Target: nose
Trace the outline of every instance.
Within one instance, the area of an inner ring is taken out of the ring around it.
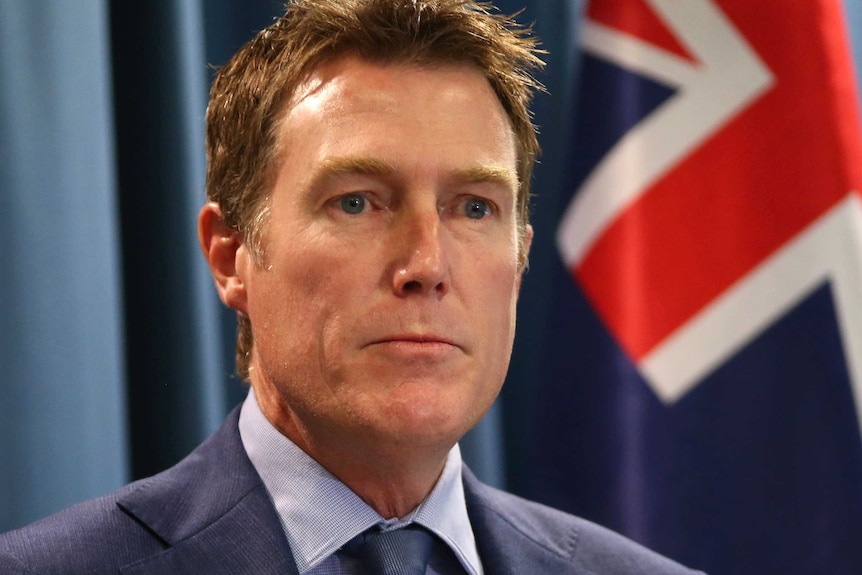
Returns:
[[[440,298],[447,293],[450,287],[450,275],[446,231],[439,212],[435,209],[429,209],[419,213],[405,214],[393,239],[397,256],[395,263],[393,277],[393,289],[397,296],[406,297],[412,295],[433,295]]]

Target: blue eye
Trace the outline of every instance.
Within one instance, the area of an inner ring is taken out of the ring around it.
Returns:
[[[359,214],[363,212],[366,204],[366,200],[362,195],[356,194],[351,194],[342,197],[340,200],[340,207],[345,213],[352,214]]]
[[[464,208],[466,217],[473,219],[482,219],[487,216],[490,215],[491,211],[488,203],[484,200],[476,198],[472,198],[465,202]]]

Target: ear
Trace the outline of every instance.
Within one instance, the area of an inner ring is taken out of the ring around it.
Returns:
[[[208,263],[221,301],[227,306],[235,310],[247,313],[247,302],[246,291],[240,271],[244,267],[241,262],[247,255],[240,232],[225,223],[221,209],[217,203],[209,202],[203,206],[199,214],[198,227],[199,240],[204,256]]]

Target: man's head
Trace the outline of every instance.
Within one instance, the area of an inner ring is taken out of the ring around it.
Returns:
[[[529,72],[539,64],[534,41],[521,29],[492,12],[487,4],[453,0],[299,0],[287,4],[285,15],[243,47],[219,73],[213,85],[207,115],[207,197],[219,205],[226,225],[238,230],[257,265],[266,265],[266,233],[271,193],[280,162],[289,151],[282,136],[282,121],[298,87],[320,66],[348,55],[379,64],[408,65],[428,68],[456,65],[472,66],[484,76],[504,110],[515,137],[518,185],[516,206],[520,261],[525,264],[530,176],[538,148],[527,105],[537,85]],[[237,344],[237,371],[247,379],[253,343],[252,329],[246,314],[240,311]]]

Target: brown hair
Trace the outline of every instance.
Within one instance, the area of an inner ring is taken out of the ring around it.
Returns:
[[[243,46],[218,73],[212,86],[207,113],[207,197],[221,207],[226,224],[238,230],[256,262],[263,263],[262,229],[267,217],[267,196],[275,174],[278,135],[283,109],[297,87],[318,64],[350,53],[371,61],[423,65],[472,64],[484,73],[510,119],[517,146],[519,188],[517,201],[521,259],[525,262],[524,240],[529,216],[529,191],[532,169],[539,149],[528,107],[534,91],[541,88],[530,72],[542,66],[536,41],[528,29],[499,14],[488,3],[465,0],[293,0],[286,5],[285,14]],[[238,375],[246,380],[253,341],[249,318],[239,312],[236,357]]]

